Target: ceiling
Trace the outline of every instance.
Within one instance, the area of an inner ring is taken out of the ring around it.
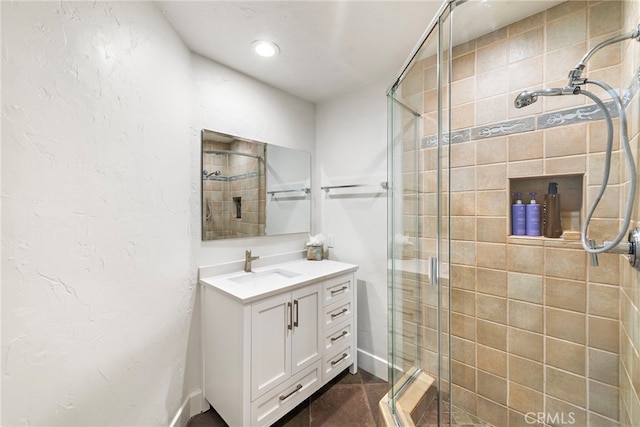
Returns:
[[[386,1],[347,0],[339,1],[316,0],[312,1],[160,1],[156,2],[188,47],[196,53],[311,102],[317,103],[368,84],[381,81],[392,83],[441,6],[442,0]],[[547,0],[530,1],[526,0],[494,1],[469,1],[478,10],[468,15],[471,19],[461,27],[467,39],[501,27],[559,2]],[[280,55],[273,58],[259,58],[251,50],[251,43],[258,39],[269,39],[280,47]],[[477,19],[487,15],[490,7],[494,7],[490,19]],[[501,8],[495,6],[501,4],[510,6]]]

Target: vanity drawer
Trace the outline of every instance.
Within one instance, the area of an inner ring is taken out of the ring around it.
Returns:
[[[352,319],[345,319],[345,320],[334,326],[330,329],[325,331],[324,344],[324,349],[325,353],[332,353],[333,349],[344,345],[345,343],[353,341],[353,335],[352,331],[353,325]]]
[[[353,275],[349,274],[331,279],[325,281],[323,286],[324,290],[323,292],[324,296],[324,306],[329,305],[339,300],[353,296]]]
[[[351,319],[353,316],[353,301],[350,299],[346,300],[339,301],[324,308],[324,313],[323,318],[325,330],[331,329],[336,325],[347,319]]]
[[[336,349],[336,351],[328,353],[323,359],[323,364],[322,368],[323,382],[325,383],[337,375],[354,362],[354,348],[353,341]]]
[[[267,426],[272,424],[278,419],[288,412],[319,389],[322,383],[322,372],[321,361],[318,361],[313,364],[281,385],[259,398],[251,404],[251,426]]]

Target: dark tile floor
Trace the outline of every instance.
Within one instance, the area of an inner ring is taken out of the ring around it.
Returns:
[[[376,427],[378,422],[378,402],[388,391],[388,383],[359,368],[357,375],[350,375],[347,369],[273,425],[279,427],[315,427],[319,426],[328,427]],[[227,425],[214,410],[210,410],[193,417],[188,422],[187,427],[226,427]]]

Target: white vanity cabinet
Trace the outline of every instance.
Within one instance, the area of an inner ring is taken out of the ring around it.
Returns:
[[[258,287],[249,292],[246,287],[232,293],[239,285],[225,287],[224,280],[219,278],[201,278],[203,293],[203,347],[204,397],[230,426],[267,426],[272,424],[346,368],[356,373],[355,274],[356,266],[327,260],[311,261],[302,260],[277,266],[290,272],[296,272],[296,276],[283,281],[281,288],[272,284],[264,290]]]
[[[321,285],[315,284],[298,289],[289,294],[278,295],[252,305],[251,335],[251,356],[252,398],[256,398],[320,359],[322,342],[319,332],[320,315],[319,304],[321,297]]]
[[[323,382],[327,382],[351,364],[355,358],[356,345],[355,337],[355,301],[354,294],[355,284],[353,275],[343,275],[323,282],[323,307],[322,311],[323,335]]]

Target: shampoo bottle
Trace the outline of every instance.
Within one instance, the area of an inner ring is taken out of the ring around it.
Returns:
[[[543,232],[545,237],[554,238],[559,238],[562,234],[561,216],[560,205],[560,194],[558,194],[557,185],[556,181],[549,183],[548,192],[544,198],[544,202],[543,215],[544,219],[543,224]]]
[[[531,199],[530,203],[526,205],[526,236],[541,236],[540,219],[540,204],[537,203],[535,198],[537,193],[533,192],[530,193]]]
[[[521,193],[515,193],[516,200],[512,207],[512,235],[526,235],[526,218],[525,205],[522,204]]]

